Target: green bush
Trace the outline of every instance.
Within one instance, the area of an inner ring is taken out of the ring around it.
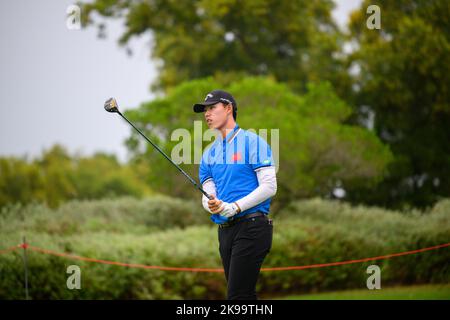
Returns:
[[[42,153],[42,155],[34,159],[11,157],[0,157],[0,207],[17,203],[28,204],[35,202],[44,203],[50,207],[55,208],[67,201],[76,199],[81,200],[88,200],[122,196],[131,196],[139,198],[149,195],[153,193],[145,180],[149,167],[136,162],[130,162],[126,164],[119,163],[115,156],[102,153],[97,153],[88,157],[77,155],[70,155],[64,147],[57,144]]]
[[[218,251],[217,229],[209,223],[208,215],[196,204],[166,197],[154,197],[137,201],[131,198],[69,203],[55,211],[40,206],[13,207],[0,213],[0,249],[17,244],[24,233],[31,245],[57,251],[88,257],[121,262],[163,266],[222,268]],[[295,266],[358,259],[411,250],[450,242],[450,200],[443,200],[427,212],[415,211],[404,213],[364,207],[354,207],[338,202],[314,199],[294,203],[275,215],[273,248],[262,267]],[[28,250],[30,296],[34,299],[214,299],[225,297],[226,285],[223,273],[202,273],[138,269],[80,261],[38,253]],[[384,260],[315,269],[291,271],[269,271],[261,273],[258,290],[263,298],[286,294],[366,287],[367,265],[376,264],[381,268],[381,286],[420,283],[449,283],[450,248],[436,250]],[[24,299],[22,251],[0,255],[0,299]],[[82,269],[81,290],[68,290],[66,268],[74,263]]]
[[[12,233],[20,230],[21,233],[35,232],[56,235],[65,235],[100,232],[129,233],[146,234],[151,231],[159,231],[163,229],[208,223],[207,214],[199,203],[200,195],[197,201],[188,201],[161,195],[155,195],[140,200],[129,197],[125,197],[113,199],[89,200],[76,200],[68,202],[56,209],[52,209],[40,204],[22,206],[18,204],[2,208],[0,212],[0,230],[5,233]]]

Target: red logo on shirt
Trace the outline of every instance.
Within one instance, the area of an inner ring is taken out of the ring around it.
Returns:
[[[232,160],[233,162],[238,161],[242,159],[241,153],[239,152],[236,153],[232,155]]]

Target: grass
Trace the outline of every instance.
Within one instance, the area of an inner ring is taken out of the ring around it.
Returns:
[[[276,299],[291,300],[450,300],[450,284],[437,284],[435,285],[425,285],[409,286],[393,287],[370,290],[369,289],[340,291],[312,294],[287,296],[282,298],[278,298]]]

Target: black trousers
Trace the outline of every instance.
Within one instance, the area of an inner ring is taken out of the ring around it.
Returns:
[[[230,300],[257,300],[256,285],[262,263],[272,246],[273,227],[272,222],[265,216],[260,216],[241,221],[228,227],[218,229],[219,249],[227,281],[227,298]]]

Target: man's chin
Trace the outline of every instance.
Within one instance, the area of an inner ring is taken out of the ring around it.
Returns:
[[[208,128],[212,130],[220,130],[221,126],[220,123],[214,122],[210,123],[207,123]]]

